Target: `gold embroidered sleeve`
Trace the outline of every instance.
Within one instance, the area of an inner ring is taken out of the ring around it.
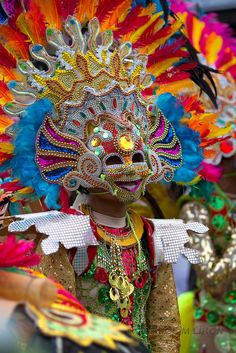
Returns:
[[[171,264],[163,264],[158,267],[157,274],[157,279],[155,287],[151,291],[148,301],[147,312],[148,335],[151,347],[152,353],[179,353],[180,343],[180,334],[181,328],[174,280],[172,268]]]
[[[59,250],[55,253],[48,255],[44,255],[44,254],[41,248],[41,238],[37,238],[37,246],[36,251],[41,257],[41,263],[37,266],[37,270],[41,272],[48,277],[54,279],[62,285],[63,285],[65,289],[72,293],[74,295],[76,294],[75,285],[75,277],[74,270],[69,260],[68,255],[66,250],[62,244],[60,244]]]
[[[227,287],[228,285],[236,275],[236,233],[231,235],[231,239],[227,248],[221,258],[217,256],[209,233],[200,234],[194,233],[190,233],[190,240],[192,247],[201,253],[202,263],[194,266],[199,278],[203,281],[205,289],[206,289],[213,294],[221,293],[222,289]],[[198,221],[208,226],[209,222],[209,216],[206,208],[197,202],[189,202],[184,205],[179,216],[186,221]]]

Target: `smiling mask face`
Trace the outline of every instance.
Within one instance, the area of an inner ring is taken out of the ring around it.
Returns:
[[[120,201],[127,202],[131,202],[139,198],[144,190],[149,177],[152,173],[151,165],[148,162],[148,157],[145,145],[138,129],[132,124],[126,127],[109,122],[105,122],[99,127],[94,128],[94,132],[90,140],[90,148],[94,145],[94,153],[98,153],[100,155],[102,166],[102,178],[109,184],[110,190]]]

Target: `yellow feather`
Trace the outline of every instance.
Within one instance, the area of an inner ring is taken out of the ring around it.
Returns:
[[[181,59],[181,57],[177,58],[177,57],[173,58],[170,58],[163,61],[159,63],[159,62],[153,65],[148,68],[148,72],[156,76],[158,76],[165,72],[169,68],[180,59]]]
[[[13,153],[14,147],[12,144],[5,142],[1,142],[0,147],[0,152],[9,154]]]
[[[136,30],[134,30],[134,32],[130,34],[129,40],[132,44],[133,43],[137,42],[140,37],[148,27],[150,27],[156,19],[160,18],[160,17],[162,13],[160,11],[159,13],[152,15],[152,17],[142,26]],[[164,22],[164,20],[160,19],[160,21],[158,23],[160,29],[163,26]],[[155,28],[152,30],[155,31]]]
[[[195,17],[193,19],[193,30],[192,37],[193,45],[197,51],[201,52],[200,44],[200,40],[202,35],[202,32],[205,26],[205,23],[201,21]]]
[[[210,65],[215,63],[218,57],[219,53],[222,48],[223,44],[223,40],[221,36],[217,35],[215,35],[217,34],[213,32],[209,34],[206,40],[206,46],[205,44],[206,52],[205,56],[208,64],[210,64]]]
[[[182,93],[185,89],[187,90],[191,90],[192,85],[192,81],[190,79],[186,79],[184,80],[171,82],[171,84],[167,83],[168,84],[162,84],[158,89],[158,94],[166,93],[168,92],[173,94],[174,95],[178,95],[181,91]]]

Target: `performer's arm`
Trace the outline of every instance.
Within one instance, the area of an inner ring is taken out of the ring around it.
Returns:
[[[155,286],[151,291],[148,302],[147,311],[148,334],[152,353],[179,353],[180,343],[180,334],[181,328],[178,307],[173,273],[171,264],[163,264],[158,267],[157,274],[157,278]]]

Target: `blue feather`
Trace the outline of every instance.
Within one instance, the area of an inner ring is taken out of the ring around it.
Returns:
[[[182,148],[182,153],[183,163],[181,167],[176,171],[174,176],[173,181],[178,182],[184,183],[189,182],[194,179],[197,175],[198,170],[203,160],[203,152],[200,146],[200,137],[199,133],[189,128],[186,124],[182,124],[181,121],[184,115],[184,109],[180,102],[173,96],[169,93],[164,93],[157,97],[156,104],[166,117],[171,123],[181,144]]]
[[[45,201],[48,208],[60,209],[60,206],[57,202],[59,195],[60,187],[57,185],[48,183],[43,179],[35,162],[35,155],[36,151],[35,146],[35,142],[38,131],[47,113],[51,113],[53,107],[47,98],[36,102],[27,109],[17,125],[17,132],[15,140],[13,142],[15,147],[14,150],[14,156],[10,162],[14,177],[19,178],[23,186],[31,186],[35,191],[38,197],[45,197]]]

